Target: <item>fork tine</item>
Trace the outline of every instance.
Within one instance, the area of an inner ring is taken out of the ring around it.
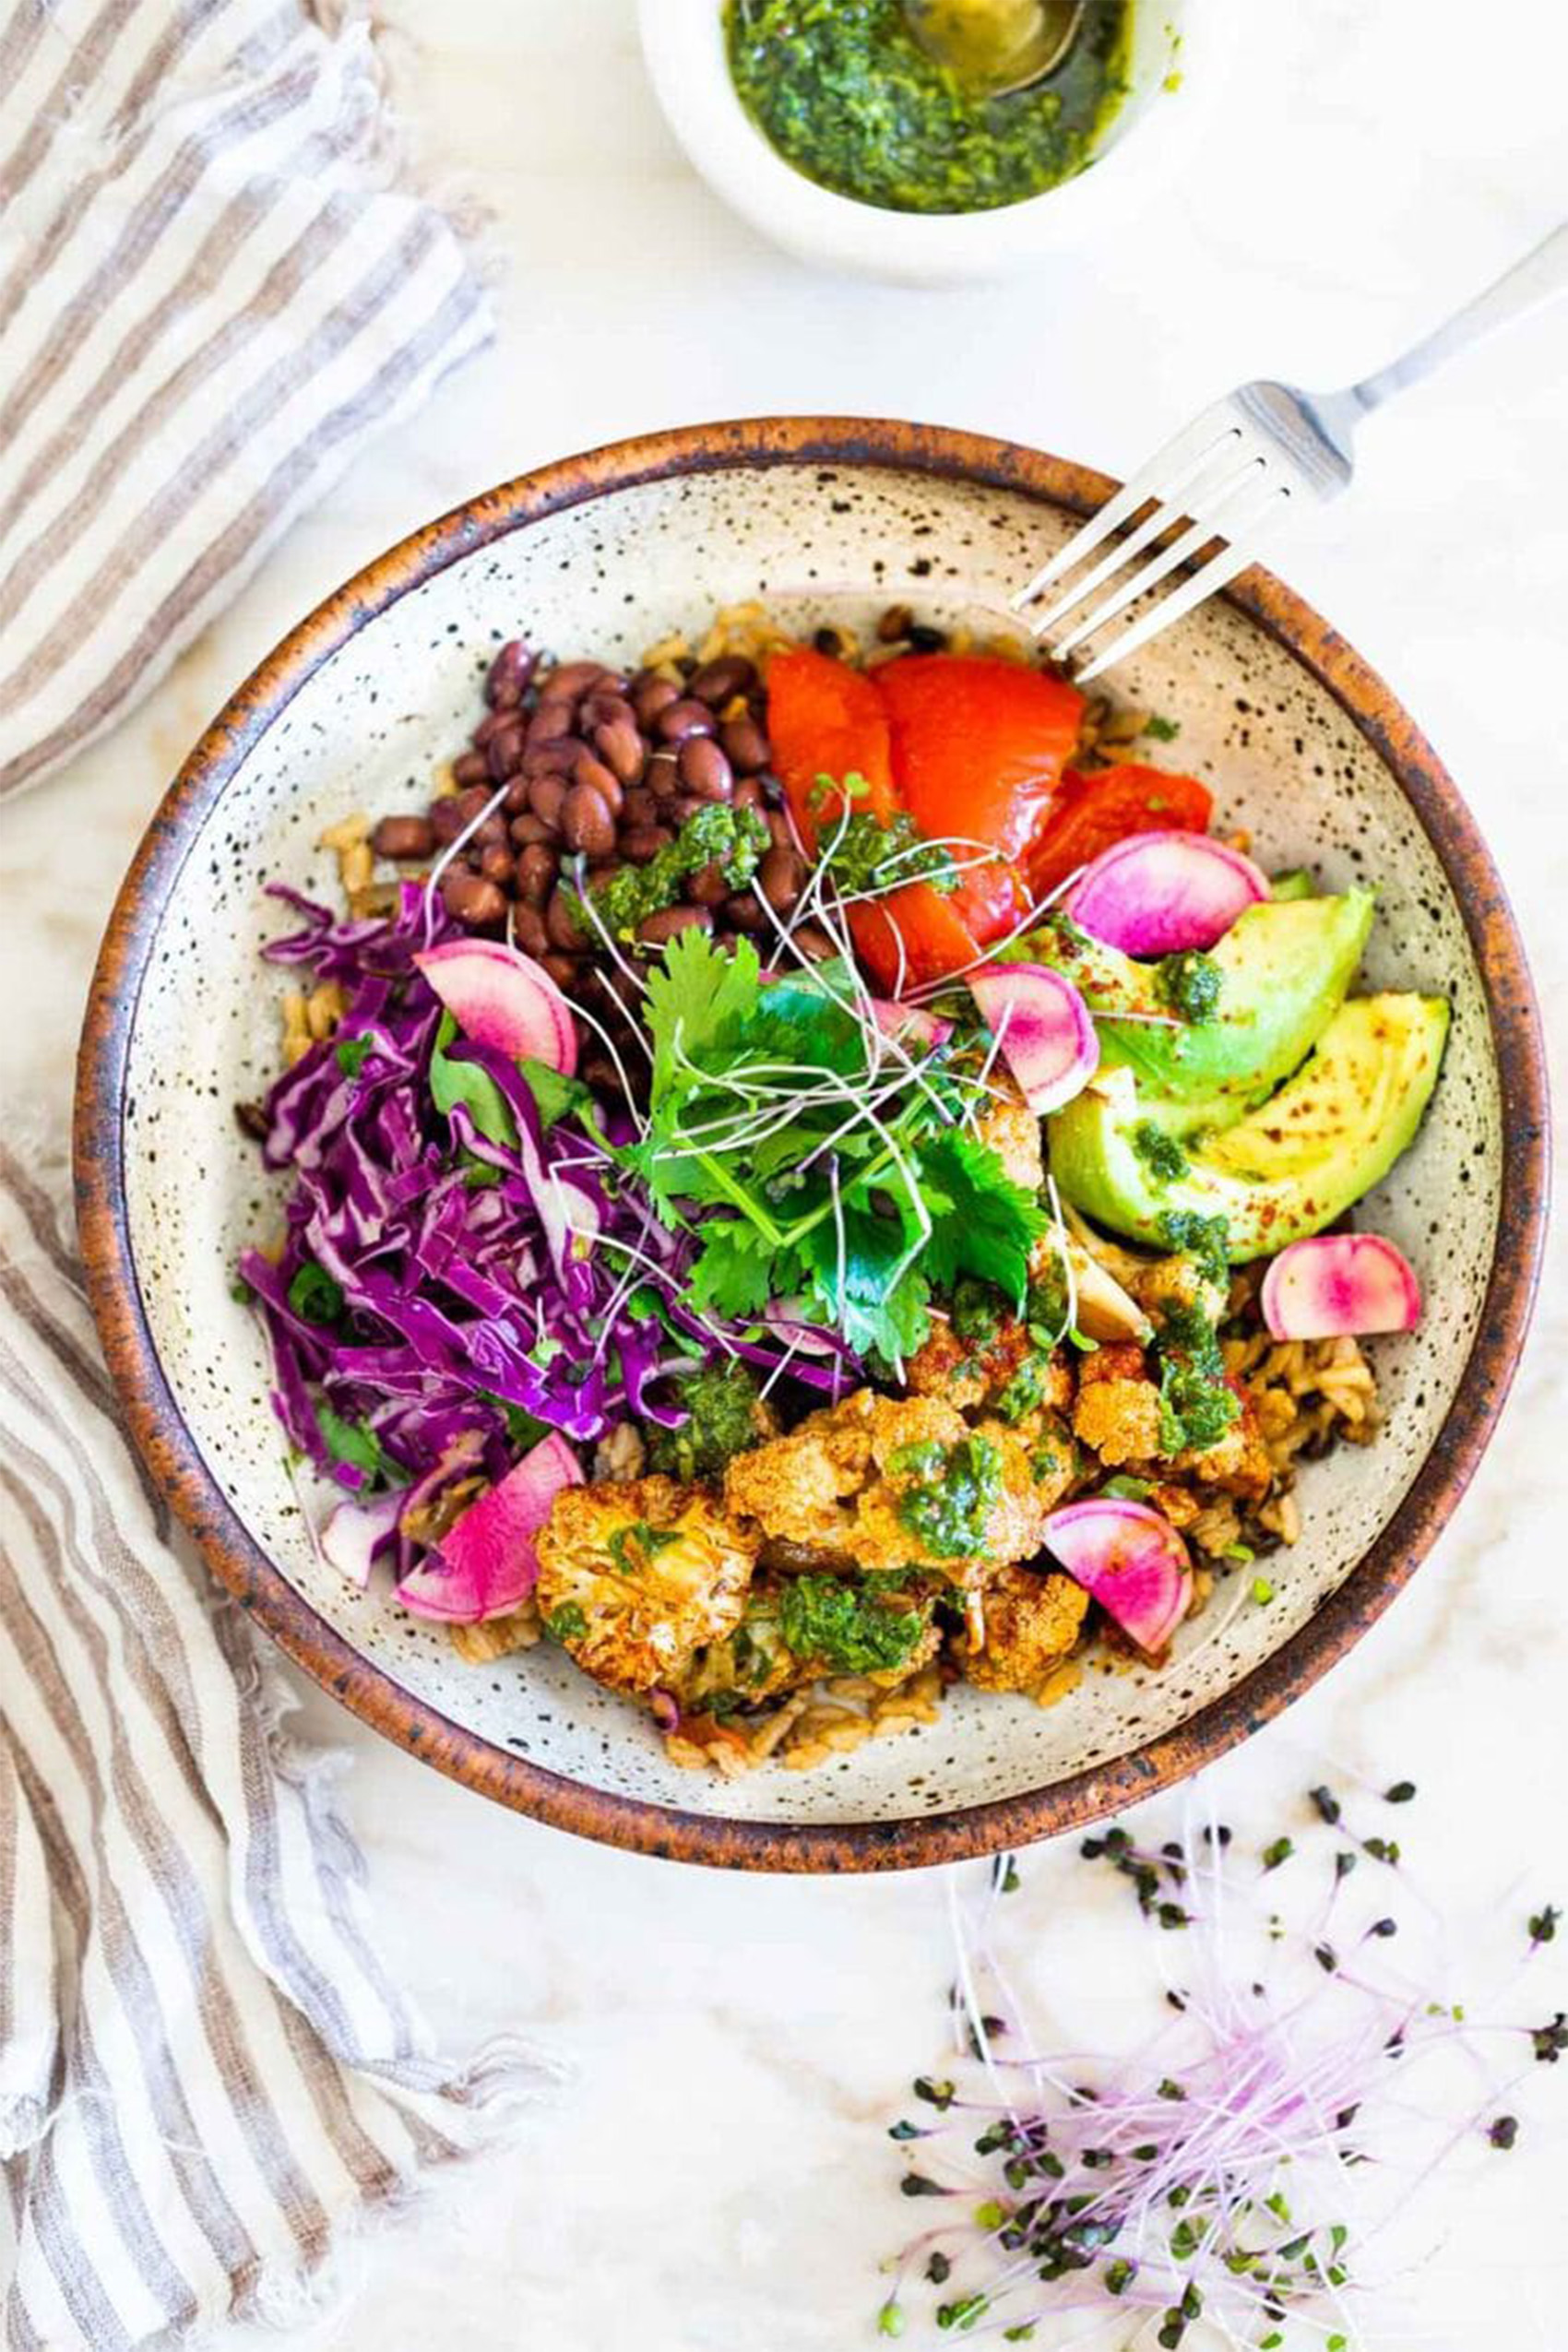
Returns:
[[[1251,458],[1191,526],[1090,611],[1089,614],[1051,647],[1052,658],[1059,660],[1198,552],[1211,539],[1225,529],[1227,517],[1233,516],[1236,534],[1250,529],[1254,521],[1253,505],[1260,514],[1269,502],[1268,497],[1249,504],[1246,513],[1235,514],[1235,509],[1250,484],[1272,491],[1266,462],[1261,456]]]
[[[1146,500],[1172,495],[1193,479],[1219,442],[1241,431],[1224,403],[1214,404],[1166,444],[1118,493],[1090,517],[1010,600],[1011,610],[1021,611],[1047,586],[1094,551],[1111,532],[1131,518]]]
[[[1115,662],[1123,659],[1231,580],[1252,562],[1252,533],[1275,501],[1289,502],[1291,493],[1288,485],[1277,482],[1243,528],[1218,553],[1117,637],[1090,662],[1075,673],[1075,683],[1087,683]]]
[[[1175,487],[1190,493],[1182,498],[1170,497],[1154,507],[1149,516],[1129,534],[1116,540],[1110,552],[1087,573],[1073,582],[1052,604],[1043,611],[1028,616],[1027,624],[1037,638],[1054,626],[1113,575],[1167,530],[1172,530],[1188,515],[1201,518],[1209,509],[1206,503],[1247,470],[1253,460],[1238,469],[1238,452],[1229,447],[1229,438],[1213,448],[1199,469],[1194,491],[1192,477]]]

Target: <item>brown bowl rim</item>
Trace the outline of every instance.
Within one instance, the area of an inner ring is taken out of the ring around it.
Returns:
[[[148,1324],[128,1237],[121,1103],[137,1004],[162,902],[198,826],[250,749],[317,667],[389,605],[462,557],[521,527],[603,493],[683,474],[754,466],[881,467],[1007,489],[1086,515],[1118,486],[1100,473],[1018,445],[951,428],[862,418],[781,417],[693,425],[625,440],[539,468],[469,501],[398,542],[324,601],[260,663],[202,736],[152,818],[113,905],[90,991],[77,1064],[74,1146],[79,1234],[92,1308],[130,1432],[157,1487],[196,1541],[212,1573],[306,1673],[377,1731],[465,1785],[554,1826],[654,1856],[712,1865],[797,1872],[861,1871],[939,1864],[1039,1839],[1096,1820],[1190,1775],[1267,1723],[1348,1651],[1414,1573],[1467,1487],[1506,1398],[1530,1316],[1544,1233],[1548,1174],[1547,1093],[1538,1013],[1520,935],[1498,875],[1459,791],[1390,689],[1331,626],[1268,572],[1247,570],[1226,591],[1228,600],[1283,643],[1330,694],[1395,775],[1442,863],[1461,909],[1487,999],[1502,1097],[1503,1163],[1497,1241],[1478,1333],[1452,1408],[1392,1518],[1339,1587],[1281,1648],[1190,1720],[1127,1754],[1035,1791],[917,1819],[799,1824],[698,1814],[597,1789],[549,1771],[459,1726],[402,1688],[323,1621],[249,1535],[205,1465],[166,1382]]]

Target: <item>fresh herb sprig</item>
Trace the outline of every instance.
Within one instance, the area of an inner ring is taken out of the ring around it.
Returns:
[[[647,1184],[660,1216],[698,1233],[687,1298],[697,1313],[743,1319],[777,1298],[802,1298],[802,1318],[837,1328],[849,1347],[898,1364],[926,1336],[929,1295],[973,1274],[1021,1301],[1031,1248],[1047,1226],[1039,1203],[1008,1178],[1000,1158],[973,1131],[989,1097],[979,1055],[942,1047],[911,1052],[885,1034],[858,995],[849,967],[838,962],[764,983],[755,949],[743,939],[727,950],[695,930],[674,940],[648,980],[646,1008],[654,1062],[646,1132],[621,1157]]]

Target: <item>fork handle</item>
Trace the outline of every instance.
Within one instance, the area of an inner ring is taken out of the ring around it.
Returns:
[[[1370,410],[1436,370],[1460,350],[1568,291],[1568,223],[1551,232],[1534,250],[1447,320],[1385,367],[1350,387],[1347,397],[1363,410]]]

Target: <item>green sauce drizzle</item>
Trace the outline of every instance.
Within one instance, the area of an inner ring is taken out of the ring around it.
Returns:
[[[995,1444],[981,1436],[970,1436],[945,1447],[933,1441],[899,1447],[888,1458],[888,1467],[897,1474],[909,1476],[912,1481],[897,1499],[898,1518],[932,1557],[943,1559],[975,1556],[986,1548],[989,1517],[1002,1497],[1001,1458]]]
[[[794,169],[840,194],[883,208],[924,213],[963,213],[1015,204],[1075,175],[1091,160],[1097,140],[1125,93],[1131,0],[1089,0],[1084,29],[1064,64],[1045,81],[1010,95],[991,98],[968,89],[916,42],[899,0],[728,0],[726,28],[730,67],[738,93],[763,134]]]

